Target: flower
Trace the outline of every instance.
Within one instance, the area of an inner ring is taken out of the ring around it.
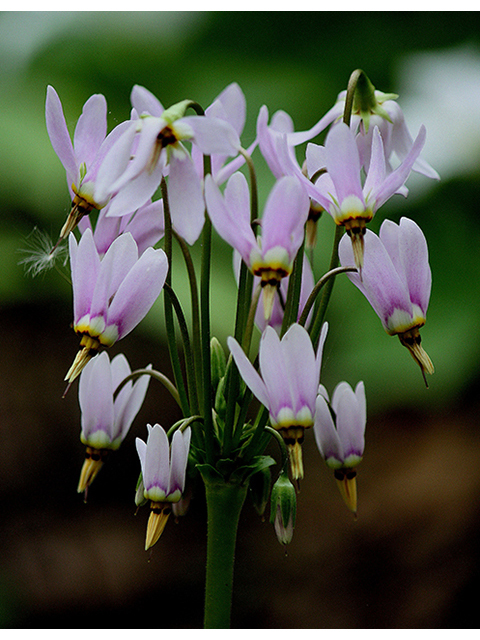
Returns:
[[[401,163],[406,157],[413,146],[413,139],[410,133],[402,110],[396,101],[397,94],[387,94],[376,90],[372,93],[375,105],[369,109],[367,113],[361,111],[354,103],[351,120],[351,129],[356,135],[356,141],[358,148],[362,167],[367,171],[370,164],[370,160],[372,141],[372,136],[375,126],[379,128],[384,144],[384,151],[387,175],[393,171],[391,163],[392,158],[395,154]],[[419,155],[412,166],[412,170],[432,179],[439,179],[438,173]],[[345,103],[346,91],[342,91],[337,98],[337,104],[342,105],[342,112]],[[402,191],[406,196],[407,189],[403,186]]]
[[[77,492],[84,492],[97,475],[109,451],[118,449],[126,436],[130,427],[142,404],[150,381],[150,375],[142,375],[134,382],[128,381],[115,396],[115,391],[123,380],[132,373],[129,364],[124,354],[119,354],[110,361],[107,353],[103,352],[92,359],[84,368],[79,378],[79,400],[81,412],[81,423],[82,427],[80,439],[86,446],[86,457],[82,470]],[[146,368],[151,370],[151,364]]]
[[[112,148],[102,164],[101,175],[106,175],[117,166],[121,155],[126,168],[111,187],[112,191],[123,191],[128,190],[129,210],[134,210],[154,194],[160,183],[161,178],[168,173],[168,184],[169,204],[173,227],[188,243],[193,244],[199,236],[204,224],[204,204],[201,179],[197,173],[191,157],[183,143],[190,140],[204,154],[223,154],[227,156],[237,156],[241,144],[234,128],[227,122],[219,118],[200,116],[184,116],[186,110],[192,103],[187,99],[165,110],[159,101],[145,88],[136,85],[133,89],[131,98],[135,114],[139,115]],[[125,211],[118,211],[113,207],[109,212],[110,216],[122,215]]]
[[[101,259],[95,245],[91,229],[87,229],[78,244],[73,234],[70,234],[69,245],[73,291],[74,313],[73,327],[76,333],[82,336],[80,344],[81,348],[65,378],[70,383],[76,378],[93,355],[103,346],[109,347],[129,333],[145,316],[157,298],[164,284],[168,268],[168,260],[162,249],[147,248],[142,255],[138,257],[138,247],[131,233],[123,233],[113,243]]]
[[[326,389],[321,385],[317,396],[314,426],[314,432],[317,445],[327,465],[334,470],[334,474],[342,496],[349,509],[356,514],[357,508],[356,473],[355,467],[361,462],[364,450],[364,437],[366,422],[366,401],[364,383],[359,381],[354,392],[347,382],[340,382],[334,390],[331,403]]]
[[[268,326],[262,334],[259,350],[260,377],[238,343],[233,337],[229,337],[227,343],[240,373],[247,385],[260,402],[269,410],[272,427],[279,431],[284,438],[289,452],[292,474],[295,479],[303,478],[303,468],[301,444],[304,438],[304,430],[314,425],[315,404],[319,383],[323,349],[329,325],[324,322],[316,354],[308,332],[300,325],[296,323],[290,327],[281,340],[273,328]]]
[[[345,123],[339,123],[331,129],[327,137],[324,149],[310,143],[307,147],[307,175],[312,176],[324,167],[326,171],[309,189],[309,195],[331,214],[336,224],[344,226],[351,239],[356,266],[361,271],[363,263],[365,224],[371,220],[378,209],[382,205],[403,186],[425,142],[425,127],[422,126],[416,140],[400,166],[391,173],[386,172],[384,145],[378,126],[373,129],[370,161],[366,179],[362,188],[361,179],[361,161],[354,133]]]
[[[140,461],[145,498],[151,501],[151,512],[147,529],[146,550],[155,544],[162,533],[172,509],[172,503],[178,502],[181,498],[185,487],[185,478],[191,434],[191,429],[187,428],[183,433],[179,430],[175,431],[170,448],[165,430],[158,423],[153,426],[147,424],[148,436],[146,444],[141,438],[136,438],[136,446]]]
[[[73,146],[68,130],[59,96],[53,87],[48,86],[46,101],[46,126],[53,148],[66,170],[68,187],[72,198],[72,208],[60,234],[60,240],[66,237],[75,227],[80,219],[94,209],[101,209],[109,202],[112,196],[111,185],[125,169],[128,159],[118,162],[104,181],[98,181],[99,169],[108,151],[129,126],[128,122],[120,123],[107,137],[107,104],[104,96],[100,94],[92,95],[85,104],[75,129]]]
[[[244,175],[238,172],[229,179],[223,196],[211,176],[207,176],[205,182],[205,196],[209,215],[217,232],[224,240],[238,251],[251,272],[261,278],[265,316],[266,321],[270,318],[274,297],[281,279],[292,272],[293,262],[304,238],[304,226],[309,212],[309,203],[306,191],[297,179],[290,176],[284,177],[277,181],[268,197],[261,223],[262,232],[260,244],[250,225],[250,202],[248,186]]]
[[[425,373],[433,374],[434,370],[433,364],[421,345],[419,330],[425,323],[431,288],[431,272],[428,261],[428,250],[425,237],[418,225],[410,219],[402,217],[399,224],[387,220],[383,222],[378,236],[369,230],[365,236],[365,260],[361,280],[358,274],[348,273],[349,278],[365,296],[379,317],[383,326],[389,335],[398,335],[402,344],[408,348],[411,354],[420,367],[425,380]],[[344,236],[339,243],[339,256],[342,266],[352,265],[353,260],[352,247]]]

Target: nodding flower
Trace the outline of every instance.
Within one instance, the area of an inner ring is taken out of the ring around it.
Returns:
[[[365,261],[361,280],[358,274],[352,273],[347,274],[349,278],[365,296],[379,317],[385,330],[391,335],[398,335],[402,344],[408,348],[415,361],[419,364],[426,384],[425,373],[433,374],[434,370],[433,364],[421,344],[419,330],[425,323],[431,288],[431,272],[428,260],[428,250],[425,237],[419,226],[412,220],[402,217],[399,224],[387,220],[383,222],[378,236],[369,230],[365,236]],[[344,236],[339,243],[339,255],[342,266],[351,265],[354,258],[350,242]]]
[[[80,349],[65,378],[70,384],[77,377],[90,359],[103,347],[109,347],[129,333],[146,315],[162,290],[168,270],[168,260],[163,250],[148,247],[139,258],[138,247],[131,233],[123,233],[112,243],[103,257],[101,258],[96,247],[91,229],[87,229],[77,244],[74,234],[70,234],[69,243],[74,309],[73,329],[81,338]]]
[[[252,273],[260,277],[261,281],[265,320],[270,319],[274,298],[281,280],[291,273],[295,257],[303,241],[309,209],[309,200],[305,189],[299,181],[291,175],[278,180],[269,194],[261,221],[261,239],[256,237],[250,223],[250,199],[247,181],[243,174],[235,173],[229,180],[223,195],[211,177],[207,176],[205,182],[205,194],[208,212],[218,234],[229,244],[238,251]]]
[[[316,354],[308,332],[301,325],[294,323],[281,339],[272,327],[267,326],[260,341],[259,354],[260,375],[255,369],[236,340],[232,337],[228,337],[228,345],[241,375],[247,385],[260,402],[269,410],[271,426],[281,433],[287,445],[293,479],[302,479],[304,474],[301,445],[303,441],[305,429],[312,427],[314,423],[315,403],[319,385],[323,349],[329,325],[324,322]]]
[[[158,423],[153,426],[147,424],[148,434],[147,443],[136,437],[136,445],[141,465],[142,479],[144,490],[144,497],[151,502],[151,511],[148,524],[145,551],[157,542],[163,531],[172,509],[172,504],[178,502],[182,497],[185,487],[185,477],[192,429],[188,428],[183,432],[176,430],[170,446],[165,430]]]

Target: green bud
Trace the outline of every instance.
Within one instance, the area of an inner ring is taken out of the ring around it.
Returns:
[[[212,387],[215,391],[220,381],[224,376],[226,371],[226,357],[222,346],[216,337],[212,337],[210,344],[211,356],[211,381]]]
[[[260,516],[263,516],[266,508],[270,493],[271,485],[271,475],[270,468],[266,467],[255,473],[250,477],[249,486],[249,492],[255,509]]]
[[[215,403],[214,408],[219,417],[223,419],[225,417],[226,409],[226,402],[224,393],[225,389],[225,377],[221,377],[219,381],[216,391],[215,398]]]
[[[280,543],[287,544],[291,541],[295,524],[296,512],[296,491],[288,476],[287,472],[283,470],[273,487],[271,495],[270,522],[274,524],[276,534]]]
[[[361,118],[364,124],[365,132],[368,132],[370,120],[370,116],[374,114],[384,118],[389,122],[392,122],[386,110],[382,107],[382,103],[388,100],[395,99],[399,96],[396,94],[386,94],[382,92],[376,91],[374,86],[363,71],[358,70],[358,75],[355,87],[353,102],[352,112],[361,116]]]

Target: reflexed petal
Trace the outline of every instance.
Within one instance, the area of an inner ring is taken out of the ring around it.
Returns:
[[[269,406],[269,398],[265,384],[262,379],[249,360],[238,343],[233,337],[228,337],[227,343],[241,376],[252,392],[262,404],[268,408]]]
[[[409,175],[415,161],[418,157],[425,143],[426,133],[425,128],[423,124],[416,139],[409,152],[399,167],[388,176],[382,184],[372,191],[371,197],[375,199],[375,207],[377,209],[403,186]]]
[[[352,454],[361,457],[364,450],[364,441],[365,421],[362,421],[363,413],[358,405],[357,396],[346,382],[342,382],[338,384],[333,393],[332,400],[332,406],[336,415],[336,426],[338,435],[342,444],[344,460]]]
[[[280,340],[277,334],[272,327],[267,327],[264,332],[260,341],[259,356],[259,361],[260,371],[268,394],[269,404],[267,405],[275,421],[280,410],[285,407],[293,410],[295,405],[289,380],[289,373]]]
[[[340,467],[343,461],[343,449],[328,405],[323,395],[319,394],[316,399],[315,421],[313,426],[316,443],[322,456],[333,465]]]
[[[245,97],[239,85],[234,81],[223,90],[212,104],[206,111],[207,115],[217,115],[212,113],[215,103],[220,103],[223,107],[227,122],[231,124],[235,131],[240,136],[244,128],[246,116],[246,102]]]
[[[124,176],[133,161],[129,164],[133,142],[136,134],[136,130],[137,126],[136,122],[132,122],[129,126],[124,129],[107,152],[102,159],[101,163],[98,168],[95,185],[94,198],[97,203],[108,201],[109,197],[118,190],[119,186],[115,186],[119,179]]]
[[[200,179],[196,172],[191,158],[187,153],[182,159],[172,154],[170,161],[170,170],[168,182],[168,189],[169,203],[173,229],[192,246],[198,238],[204,225],[205,217],[205,206]]]
[[[338,201],[340,205],[344,199],[350,196],[356,196],[364,205],[364,199],[360,179],[360,164],[358,150],[353,133],[349,127],[344,123],[340,123],[332,129],[331,129],[327,137],[325,146],[328,172],[335,186]]]
[[[385,156],[382,138],[378,127],[375,127],[373,131],[371,154],[367,175],[363,190],[367,202],[370,198],[370,194],[376,190],[381,185],[385,179],[386,171],[385,160]]]
[[[150,375],[141,375],[135,382],[131,388],[131,382],[122,388],[115,400],[114,407],[116,429],[122,440],[125,438],[132,423],[143,403],[150,380]],[[145,369],[151,369],[153,365],[148,365]],[[123,376],[129,375],[130,371]]]
[[[109,356],[104,352],[90,361],[80,375],[79,388],[79,402],[82,415],[81,419],[82,425],[82,441],[88,443],[89,438],[98,431],[102,431],[107,435],[110,442],[114,440],[116,436],[113,431],[114,425],[113,394]]]
[[[152,488],[159,488],[165,495],[168,491],[169,473],[169,445],[167,436],[163,428],[156,423],[149,431],[145,461],[143,481],[146,491],[150,493]],[[153,500],[156,494],[155,489],[149,497]]]
[[[248,265],[252,248],[258,248],[257,240],[250,226],[250,211],[248,185],[242,173],[235,173],[229,180],[223,196],[211,176],[207,175],[205,181],[205,196],[208,212],[213,225],[218,234],[231,246],[237,250]]]
[[[100,268],[100,261],[91,230],[87,229],[77,245],[74,235],[71,233],[69,237],[70,256],[74,258],[71,262],[74,310],[74,323],[77,323],[80,318],[89,312],[93,296],[94,289]]]
[[[134,85],[131,92],[131,103],[133,107],[137,112],[139,116],[146,114],[157,117],[160,117],[164,111],[164,107],[156,97],[148,90],[142,86],[138,85]]]
[[[366,297],[381,320],[386,332],[395,333],[395,325],[398,317],[412,317],[412,307],[409,295],[404,284],[393,265],[392,261],[380,239],[372,232],[367,230],[364,238],[365,244],[365,258],[361,281],[358,273],[347,273],[348,277]],[[354,264],[353,255],[350,239],[345,235],[339,243],[339,255],[342,266],[349,266]]]
[[[402,258],[407,286],[412,303],[419,305],[425,317],[427,310],[430,296],[431,286],[431,272],[428,260],[428,249],[426,240],[419,226],[413,221],[403,216],[400,221],[400,251]]]
[[[281,343],[282,350],[286,365],[287,371],[287,379],[290,384],[294,411],[296,415],[303,407],[307,406],[313,416],[315,409],[315,400],[319,383],[319,379],[316,376],[316,365],[314,349],[308,332],[300,325],[293,323],[283,337]]]
[[[95,94],[90,97],[85,104],[81,115],[76,126],[74,136],[74,146],[75,154],[79,162],[85,162],[87,167],[91,166],[107,134],[107,104],[104,96],[100,94]]]
[[[162,177],[164,168],[165,154],[164,153],[151,171],[143,171],[139,175],[128,182],[125,185],[113,198],[109,207],[108,216],[113,217],[126,215],[135,211],[141,207],[152,197],[159,187]]]
[[[100,315],[105,316],[111,299],[116,293],[121,284],[138,259],[138,251],[137,246],[131,234],[127,233],[121,235],[112,243],[102,260],[98,274],[92,298],[90,312],[93,317]]]
[[[164,236],[164,213],[162,200],[158,200],[154,202],[149,202],[140,208],[130,220],[124,230],[132,234],[137,244],[139,256],[145,251],[145,249],[156,244]]]
[[[262,219],[262,253],[265,254],[269,249],[279,246],[284,247],[289,253],[292,262],[303,240],[305,223],[309,212],[309,203],[307,192],[298,179],[292,176],[286,176],[277,181],[268,198]]]
[[[184,433],[177,430],[174,434],[172,440],[169,485],[168,493],[171,494],[177,491],[183,493],[185,485],[185,477],[188,458],[188,454],[190,442],[191,429],[187,428]]]
[[[156,300],[164,284],[168,268],[168,263],[165,253],[160,249],[148,248],[132,268],[122,282],[109,308],[106,321],[108,326],[113,325],[118,326],[119,338],[124,337],[144,318]]]
[[[67,178],[69,186],[73,182],[77,182],[78,178],[78,163],[74,153],[73,147],[69,133],[66,124],[60,99],[54,88],[49,85],[47,88],[46,107],[46,124],[49,137],[55,151],[67,173]]]
[[[193,141],[205,155],[220,154],[225,154],[231,156],[237,155],[240,146],[240,141],[234,128],[228,123],[223,120],[216,118],[201,116],[189,116],[179,120],[178,125],[181,123],[191,127],[194,133]]]

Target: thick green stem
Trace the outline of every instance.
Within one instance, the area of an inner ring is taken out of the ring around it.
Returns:
[[[204,628],[226,629],[230,627],[235,552],[237,532],[240,514],[247,494],[248,483],[243,484],[226,482],[219,477],[215,478],[209,472],[202,474],[205,483],[206,493],[208,525],[206,583]]]

